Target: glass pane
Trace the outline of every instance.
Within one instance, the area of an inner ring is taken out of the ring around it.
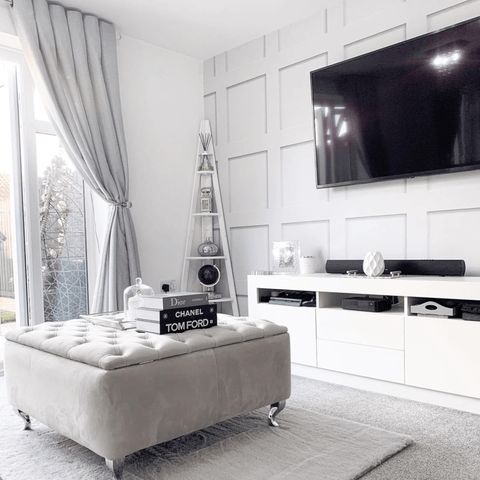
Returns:
[[[40,228],[42,263],[44,312],[45,321],[63,321],[79,317],[79,315],[87,313],[87,284],[84,216],[83,185],[70,161],[60,147],[57,137],[53,135],[37,134],[37,154],[38,182],[40,205]]]
[[[34,112],[35,120],[50,122],[48,117],[47,112],[43,104],[38,91],[39,90],[35,89],[34,94]]]
[[[0,371],[2,370],[3,356],[4,335],[7,330],[16,326],[14,279],[14,265],[13,261],[14,247],[13,242],[14,214],[12,188],[12,161],[9,94],[6,72],[7,63],[0,60]]]

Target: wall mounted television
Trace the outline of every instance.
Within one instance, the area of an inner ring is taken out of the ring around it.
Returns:
[[[313,101],[317,188],[347,185],[434,174],[480,169],[480,16],[472,20],[329,66],[311,72],[311,88]]]

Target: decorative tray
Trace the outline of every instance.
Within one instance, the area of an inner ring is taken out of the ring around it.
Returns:
[[[98,325],[117,329],[122,330],[132,329],[136,328],[136,321],[124,321],[124,312],[116,311],[118,312],[111,312],[92,314],[80,315],[80,317],[87,320],[96,325]]]

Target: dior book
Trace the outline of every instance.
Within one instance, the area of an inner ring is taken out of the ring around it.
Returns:
[[[206,292],[178,292],[176,293],[171,293],[157,294],[145,296],[141,296],[142,300],[142,307],[163,310],[185,307],[204,305],[208,303],[208,296]]]

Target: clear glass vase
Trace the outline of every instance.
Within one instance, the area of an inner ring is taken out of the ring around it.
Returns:
[[[150,286],[142,284],[142,279],[138,276],[135,281],[135,285],[127,287],[124,291],[124,321],[135,321],[135,308],[141,305],[141,300],[140,295],[154,295],[154,290]]]
[[[197,250],[200,256],[216,256],[219,250],[218,246],[214,243],[213,242],[212,238],[206,238],[206,240],[201,244],[199,246]]]

